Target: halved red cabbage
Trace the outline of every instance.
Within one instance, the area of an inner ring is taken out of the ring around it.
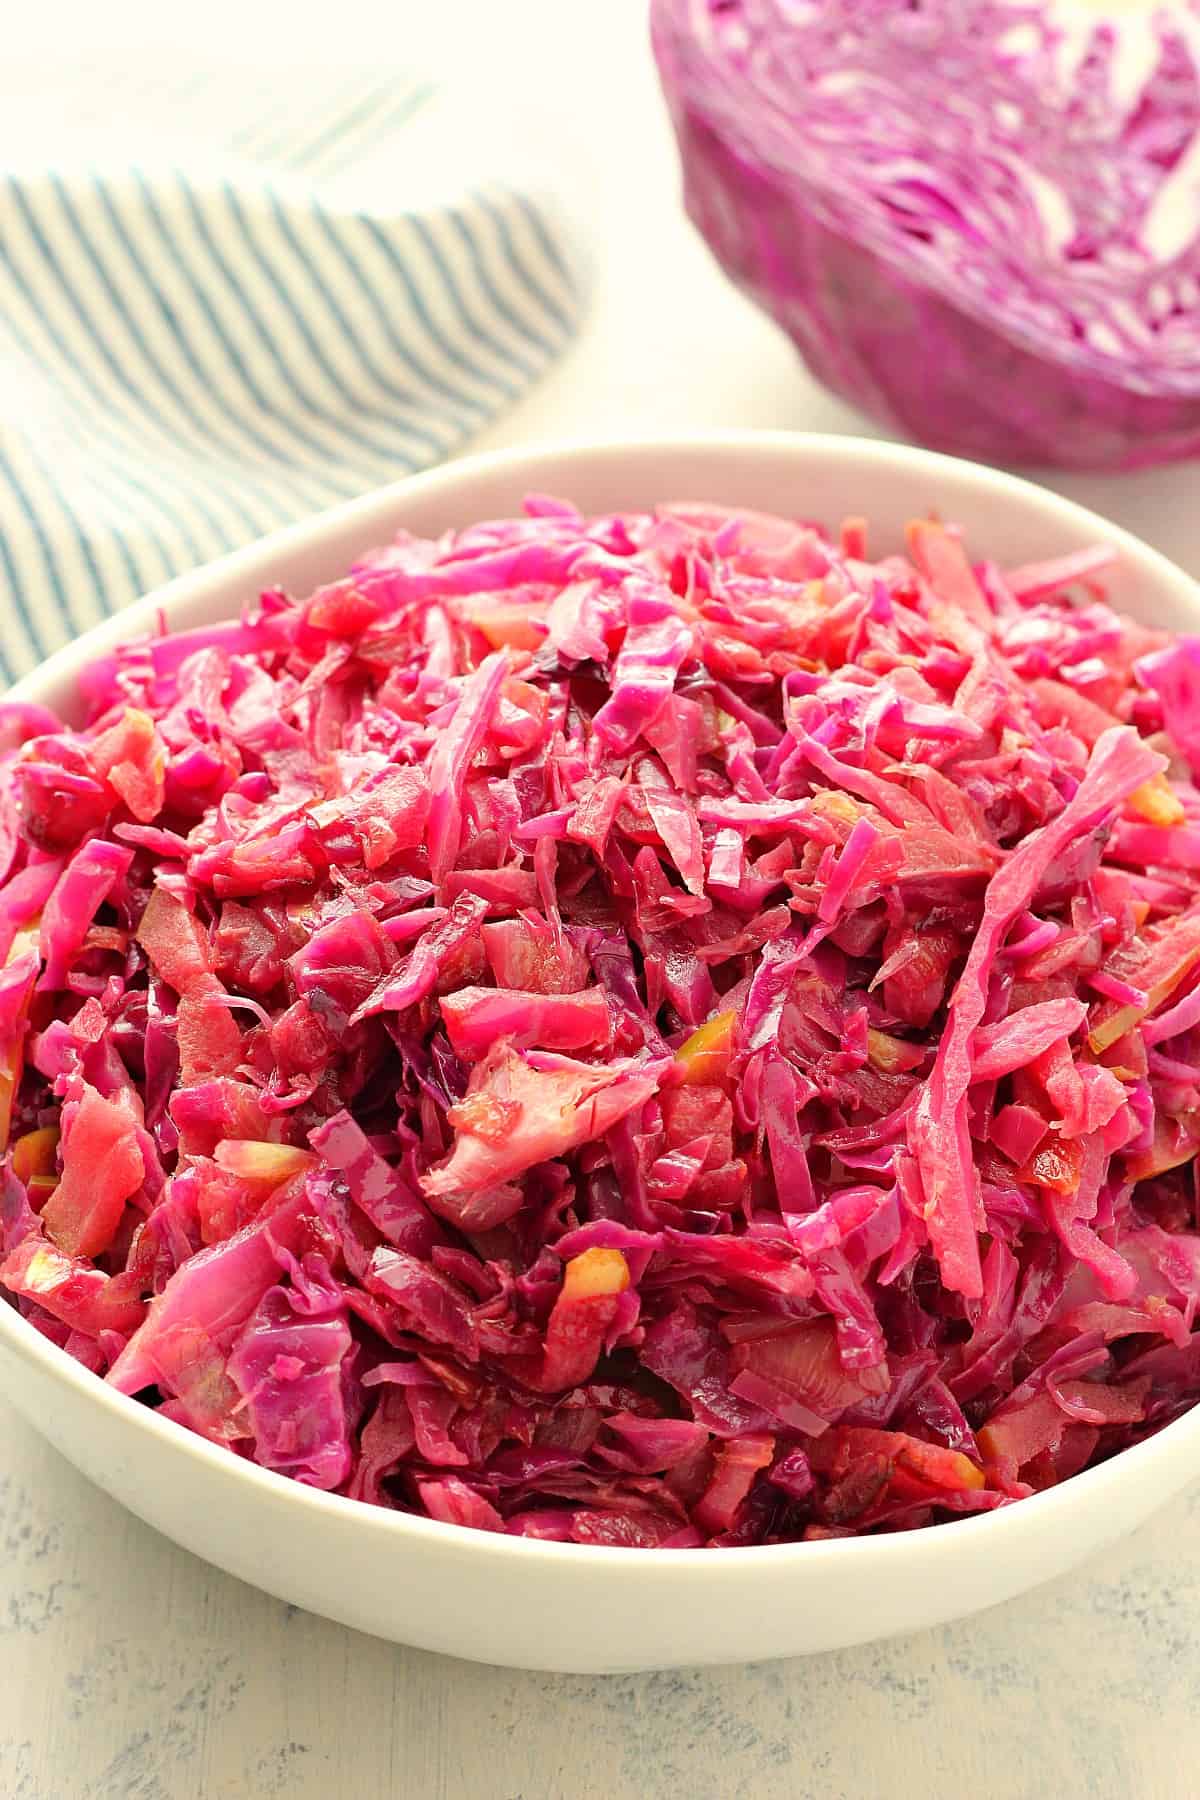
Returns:
[[[680,147],[687,209],[725,270],[786,330],[817,377],[858,406],[923,441],[980,459],[1082,467],[1131,467],[1200,454],[1200,24],[1193,5],[1099,7],[1067,0],[908,0],[654,0],[652,36]]]

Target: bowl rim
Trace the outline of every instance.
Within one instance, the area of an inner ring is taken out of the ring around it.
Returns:
[[[154,1444],[281,1504],[297,1506],[313,1517],[447,1555],[496,1557],[518,1566],[633,1573],[660,1583],[736,1580],[756,1571],[843,1569],[846,1574],[883,1576],[900,1561],[995,1550],[1011,1556],[1088,1505],[1097,1507],[1135,1478],[1144,1486],[1169,1467],[1186,1443],[1200,1472],[1200,1402],[1137,1444],[1051,1488],[995,1509],[905,1531],[850,1538],[725,1547],[717,1556],[707,1547],[655,1550],[569,1543],[490,1532],[395,1510],[318,1489],[250,1461],[114,1389],[45,1336],[10,1304],[0,1302],[0,1341],[14,1353]],[[11,688],[5,699],[36,700],[44,689],[74,677],[93,655],[155,628],[162,614],[250,577],[262,579],[260,566],[361,526],[367,535],[408,503],[452,494],[485,476],[561,467],[565,492],[574,467],[635,457],[662,458],[768,452],[781,457],[830,457],[890,471],[901,467],[952,487],[976,485],[1004,502],[1032,507],[1110,542],[1157,584],[1186,595],[1200,614],[1200,588],[1184,570],[1138,537],[1071,499],[1003,470],[901,443],[828,433],[726,429],[553,439],[459,457],[313,515],[165,583],[55,652]],[[1164,1500],[1182,1484],[1164,1484]],[[364,550],[381,540],[363,535]]]

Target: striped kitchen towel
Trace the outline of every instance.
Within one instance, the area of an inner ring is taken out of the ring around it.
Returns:
[[[504,179],[502,132],[488,132],[448,94],[388,72],[351,79],[217,69],[141,73],[89,63],[85,69],[0,73],[0,679],[13,677],[102,616],[170,577],[282,524],[443,458],[513,401],[563,348],[577,317],[579,286],[552,208],[520,178]]]

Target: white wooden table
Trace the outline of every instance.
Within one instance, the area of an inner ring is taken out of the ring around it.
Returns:
[[[615,1678],[557,1677],[475,1667],[371,1641],[267,1599],[177,1550],[85,1483],[0,1401],[0,1800],[350,1800],[871,1800],[878,1795],[996,1800],[1183,1800],[1200,1786],[1200,1489],[1076,1575],[972,1621],[915,1637],[796,1663]],[[594,310],[576,349],[490,440],[729,424],[863,430],[862,423],[804,378],[787,347],[719,277],[677,213],[673,159],[646,52],[641,0],[456,0],[392,6],[381,20],[369,0],[343,0],[308,21],[281,0],[209,0],[194,18],[143,0],[116,0],[102,9],[54,0],[18,28],[29,45],[115,41],[146,57],[229,41],[239,54],[352,59],[358,50],[404,62],[465,43],[512,108],[513,129],[552,149],[567,200],[577,210],[596,271]],[[1159,475],[1061,483],[1200,572],[1196,468]]]

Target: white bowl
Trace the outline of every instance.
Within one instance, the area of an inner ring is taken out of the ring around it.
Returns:
[[[110,1389],[41,1336],[10,1307],[0,1304],[0,1369],[9,1399],[87,1476],[182,1546],[277,1596],[381,1637],[485,1662],[565,1671],[610,1672],[758,1659],[825,1650],[932,1625],[1004,1600],[1073,1566],[1138,1523],[1200,1473],[1200,1409],[1109,1462],[1008,1509],[895,1536],[718,1551],[635,1551],[512,1539],[385,1511],[312,1490],[238,1459]],[[53,657],[15,691],[72,714],[76,674],[99,652],[152,627],[160,610],[175,627],[230,617],[262,587],[279,584],[299,594],[342,573],[356,554],[387,539],[400,525],[424,534],[515,511],[528,490],[559,492],[591,511],[639,507],[678,498],[721,501],[836,523],[847,512],[870,517],[873,551],[898,545],[904,520],[933,508],[965,527],[974,546],[1001,562],[1018,563],[1108,540],[1119,550],[1115,600],[1141,620],[1175,628],[1200,626],[1200,591],[1182,572],[1140,542],[1073,504],[1010,476],[910,448],[844,438],[730,432],[686,439],[561,446],[468,458],[327,513],[175,582]]]

